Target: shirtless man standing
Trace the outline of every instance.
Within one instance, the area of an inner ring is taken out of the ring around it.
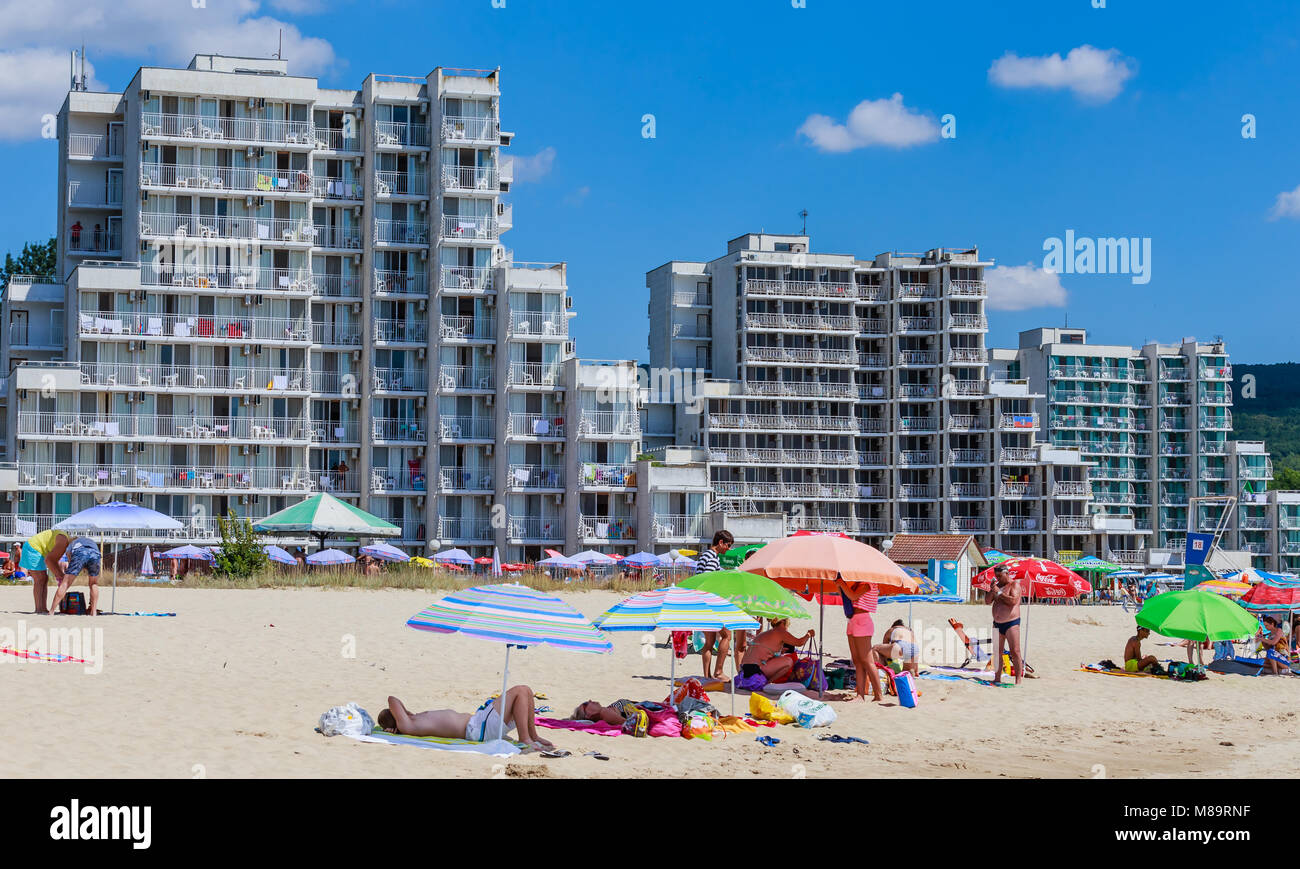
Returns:
[[[379,713],[377,723],[385,732],[416,736],[432,736],[482,742],[498,739],[501,726],[502,699],[488,699],[475,713],[461,713],[447,709],[410,713],[398,698],[389,696],[387,708]],[[535,725],[535,705],[533,692],[528,686],[520,685],[508,689],[503,700],[506,712],[505,731],[510,732],[519,724],[520,737],[532,747],[547,750],[555,748],[552,743],[538,736]]]
[[[985,593],[985,602],[992,605],[993,626],[997,634],[997,646],[994,658],[994,684],[999,683],[1002,673],[1001,660],[1004,642],[1008,645],[1014,671],[1016,686],[1021,683],[1023,671],[1020,643],[1020,588],[1018,580],[1012,578],[1004,564],[994,567],[994,579],[989,591]]]

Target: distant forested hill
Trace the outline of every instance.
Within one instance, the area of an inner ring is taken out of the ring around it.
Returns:
[[[1300,363],[1281,363],[1266,365],[1233,365],[1234,380],[1233,437],[1240,440],[1264,440],[1272,454],[1275,478],[1270,487],[1281,489],[1300,489]],[[1254,377],[1253,388],[1249,379],[1250,375]]]

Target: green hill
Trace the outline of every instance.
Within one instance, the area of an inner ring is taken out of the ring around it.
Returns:
[[[1233,416],[1235,440],[1264,440],[1273,458],[1275,480],[1269,486],[1279,489],[1300,489],[1300,362],[1263,365],[1233,365],[1235,379]]]

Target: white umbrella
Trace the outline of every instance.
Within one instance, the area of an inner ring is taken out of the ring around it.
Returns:
[[[153,565],[150,546],[146,546],[146,550],[142,562],[140,573],[143,576],[155,576],[155,571]]]
[[[122,502],[108,502],[79,512],[55,524],[53,528],[57,530],[80,532],[99,532],[101,549],[105,532],[161,531],[180,530],[183,526],[179,521],[154,510]],[[115,601],[117,570],[117,542],[114,547],[113,586],[111,612],[115,612]]]

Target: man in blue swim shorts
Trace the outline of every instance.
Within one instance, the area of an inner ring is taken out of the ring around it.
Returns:
[[[1016,685],[1020,685],[1024,669],[1020,644],[1020,584],[1001,563],[994,568],[994,579],[985,595],[985,602],[992,605],[993,626],[997,635],[993,683],[998,684],[1003,670],[1000,665],[1004,644],[1008,647],[1014,671]]]
[[[89,586],[89,613],[96,616],[99,590],[97,585],[102,565],[101,554],[98,545],[88,537],[77,537],[66,548],[67,567],[59,581],[51,607],[51,612],[57,614],[59,610],[59,606],[73,582],[83,570],[87,573]]]

